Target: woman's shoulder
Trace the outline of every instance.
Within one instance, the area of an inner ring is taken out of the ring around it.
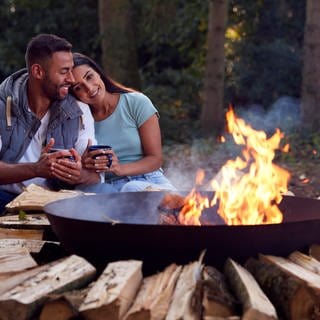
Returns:
[[[152,103],[149,97],[148,97],[144,94],[141,92],[128,92],[123,94],[126,99],[131,102],[146,103]]]
[[[140,92],[129,92],[131,93],[126,93],[124,94],[124,98],[126,101],[124,109],[131,114],[132,117],[135,118],[143,119],[143,121],[150,116],[155,113],[159,114],[158,113],[158,111],[149,98],[144,94]]]

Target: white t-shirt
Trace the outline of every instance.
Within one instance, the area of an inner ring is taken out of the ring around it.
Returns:
[[[38,130],[29,145],[24,155],[19,161],[19,163],[37,162],[40,156],[43,144],[44,140],[45,142],[47,128],[49,123],[50,115],[50,111],[50,109],[41,120],[41,124]],[[79,101],[77,101],[78,104],[83,113],[82,117],[84,129],[79,131],[79,135],[75,147],[75,148],[81,156],[86,148],[88,143],[88,139],[91,139],[93,144],[96,143],[94,131],[94,120],[91,113],[89,106]],[[33,183],[39,185],[45,185],[45,179],[43,178],[37,177],[32,179],[26,180],[20,183],[4,185],[0,185],[0,189],[15,193],[21,193],[25,187]]]

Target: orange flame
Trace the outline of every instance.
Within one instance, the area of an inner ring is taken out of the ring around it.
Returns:
[[[210,203],[207,198],[203,197],[194,190],[186,197],[186,203],[179,215],[180,223],[200,225],[200,221],[201,211],[205,208],[211,207],[218,203],[218,213],[228,225],[244,225],[277,223],[281,223],[283,218],[282,214],[277,205],[282,199],[282,194],[287,192],[287,186],[290,176],[289,172],[272,163],[275,155],[275,150],[279,148],[281,138],[283,138],[283,134],[278,128],[272,137],[268,138],[265,132],[261,131],[257,131],[245,123],[245,121],[236,117],[231,107],[226,115],[228,130],[232,135],[235,142],[239,145],[243,145],[242,157],[238,157],[234,160],[228,160],[221,170],[219,179],[217,178],[211,181],[211,185],[215,191],[215,195]],[[288,144],[282,151],[288,150]]]

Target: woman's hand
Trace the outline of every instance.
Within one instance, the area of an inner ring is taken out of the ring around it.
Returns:
[[[109,168],[111,167],[113,160],[115,156],[114,152],[110,149],[101,149],[89,150],[90,145],[88,145],[88,147],[84,153],[82,157],[82,163],[83,167],[89,170],[93,170],[98,173],[103,172],[109,172]]]

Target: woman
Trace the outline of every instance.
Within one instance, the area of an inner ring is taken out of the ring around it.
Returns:
[[[143,94],[132,89],[126,88],[105,75],[102,70],[93,60],[86,56],[78,53],[74,53],[74,66],[73,73],[75,82],[70,91],[80,100],[89,105],[95,121],[96,138],[99,144],[112,145],[112,150],[103,151],[103,153],[112,153],[112,163],[109,168],[107,156],[96,157],[99,151],[86,152],[83,158],[83,164],[86,168],[95,170],[99,172],[105,172],[105,183],[110,184],[118,191],[124,192],[133,191],[141,191],[147,189],[176,190],[169,180],[165,177],[161,168],[162,162],[162,153],[161,136],[158,118],[158,112],[148,97]]]

